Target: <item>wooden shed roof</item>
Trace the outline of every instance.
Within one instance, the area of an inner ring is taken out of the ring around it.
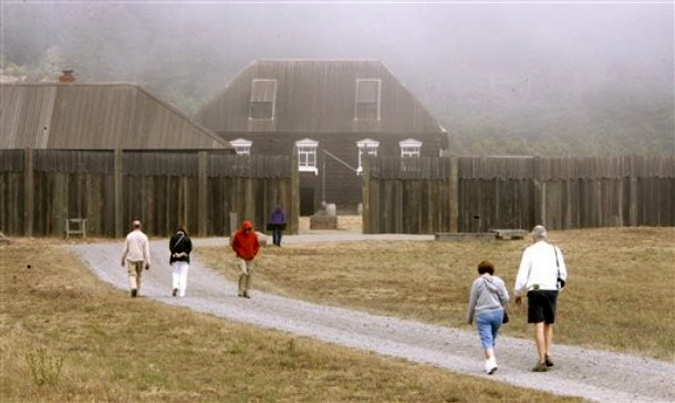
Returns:
[[[230,83],[222,93],[210,101],[196,116],[197,121],[216,133],[254,133],[265,132],[296,133],[300,132],[313,133],[444,133],[445,131],[418,100],[409,92],[381,61],[367,60],[363,61],[347,60],[260,60],[252,63]],[[372,102],[376,97],[380,97],[379,119],[355,119],[355,106],[357,98],[364,102]],[[251,102],[268,101],[274,95],[273,119],[251,119]],[[381,80],[379,86],[358,86],[358,80]],[[276,80],[273,90],[269,85],[260,85],[267,80]]]
[[[110,83],[17,83],[0,85],[0,149],[22,148],[53,149],[230,149],[230,145],[208,130],[192,121],[174,108],[134,84]]]

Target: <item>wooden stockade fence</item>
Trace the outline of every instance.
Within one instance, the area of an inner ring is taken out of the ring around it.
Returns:
[[[363,184],[363,233],[424,233],[449,232],[456,224],[457,217],[456,206],[456,174],[457,166],[456,161],[448,158],[375,158],[371,157],[364,161]]]
[[[66,219],[87,218],[87,236],[119,237],[126,233],[132,220],[138,218],[143,221],[145,231],[150,235],[167,236],[180,225],[186,225],[192,235],[229,235],[233,229],[230,225],[230,212],[236,212],[240,222],[245,219],[253,220],[256,230],[264,232],[269,214],[277,203],[283,205],[287,214],[288,232],[297,234],[299,213],[298,179],[293,158],[288,156],[261,156],[241,157],[209,151],[120,151],[42,150],[0,150],[0,230],[6,234],[29,236],[60,236],[64,234]]]
[[[226,235],[230,234],[230,212],[236,212],[240,220],[253,219],[257,230],[263,230],[270,211],[277,202],[286,208],[290,233],[297,233],[299,212],[298,175],[293,156],[238,157],[217,152],[34,150],[0,150],[0,230],[8,235],[41,236],[64,235],[66,219],[87,219],[87,235],[92,236],[123,236],[133,218],[141,218],[150,235],[166,236],[183,223],[194,235]],[[371,158],[364,162],[363,183],[363,227],[365,233],[485,232],[492,228],[531,228],[540,222],[553,229],[618,226],[675,226],[675,158],[642,155],[607,158],[461,157],[395,159]]]
[[[542,223],[552,229],[624,226],[675,226],[675,158],[655,156],[624,156],[607,158],[472,157],[419,158],[410,160],[371,158],[365,163],[363,182],[364,214],[364,233],[386,233],[485,232],[493,228],[531,229],[534,225]]]

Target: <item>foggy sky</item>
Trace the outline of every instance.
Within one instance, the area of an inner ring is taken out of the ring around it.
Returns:
[[[222,91],[228,82],[254,59],[380,59],[435,115],[443,117],[443,126],[464,130],[486,116],[529,119],[528,130],[542,130],[547,123],[536,120],[539,115],[563,114],[574,124],[584,124],[584,110],[603,107],[605,95],[640,108],[673,108],[674,87],[674,4],[446,4],[346,4],[342,3],[238,4],[34,4],[29,1],[3,5],[3,53],[15,63],[28,62],[32,56],[21,50],[34,46],[44,52],[55,46],[82,79],[129,81],[158,86],[174,80],[192,81],[202,103]],[[454,124],[461,117],[463,123]]]

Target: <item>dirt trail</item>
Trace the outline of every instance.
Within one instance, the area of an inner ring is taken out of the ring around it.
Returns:
[[[255,291],[251,300],[236,297],[236,285],[214,271],[201,265],[197,253],[190,267],[187,297],[181,299],[170,297],[171,277],[168,262],[168,240],[151,242],[153,266],[149,272],[145,272],[141,295],[172,305],[182,306],[232,320],[280,330],[325,341],[427,364],[478,377],[487,377],[482,372],[481,349],[475,332],[425,324],[334,307],[315,304]],[[637,401],[642,402],[660,401],[669,402],[675,401],[675,364],[628,355],[586,349],[577,347],[555,345],[552,354],[557,365],[548,373],[533,373],[528,370],[533,364],[534,344],[529,340],[501,337],[498,341],[498,358],[500,369],[490,378],[518,386],[539,389],[563,395],[581,396],[591,400],[609,402]],[[128,290],[128,285],[125,270],[120,267],[119,260],[122,243],[113,243],[78,245],[71,247],[100,278],[118,288]],[[408,239],[404,236],[333,235],[284,237],[285,243],[319,242],[364,239]],[[195,246],[224,245],[225,238],[195,240]],[[424,240],[430,238],[417,236],[409,239]]]

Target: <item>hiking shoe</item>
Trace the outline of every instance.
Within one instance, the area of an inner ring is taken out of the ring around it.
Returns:
[[[246,291],[243,295],[243,297],[247,298],[248,299],[252,298],[251,297],[249,293],[247,292]]]
[[[553,361],[551,360],[549,355],[547,353],[545,356],[545,363],[547,367],[553,367],[554,365]]]
[[[173,297],[176,297],[178,292],[178,289],[176,288],[174,288],[172,294]]]
[[[131,297],[134,298],[137,296],[137,289],[132,289],[131,292]]]
[[[488,375],[492,375],[493,374],[498,370],[498,366],[495,365],[495,366],[489,369],[487,373]]]
[[[533,367],[532,371],[535,372],[545,372],[547,371],[547,367],[545,362],[543,363],[538,363]]]

